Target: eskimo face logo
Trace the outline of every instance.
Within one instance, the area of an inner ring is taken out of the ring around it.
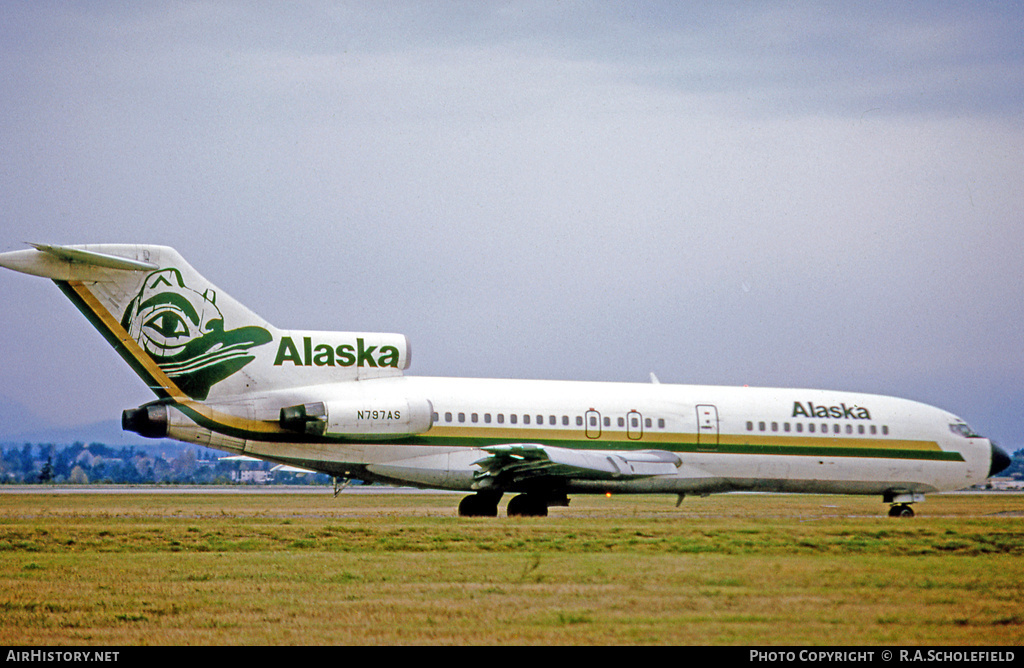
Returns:
[[[272,337],[264,328],[251,326],[225,331],[223,315],[216,305],[216,295],[213,289],[200,293],[186,286],[179,270],[168,268],[151,273],[146,278],[140,291],[129,304],[122,318],[122,326],[157,363],[164,372],[190,397],[201,400],[206,398],[212,385],[232,375],[254,359],[248,348],[268,343]]]

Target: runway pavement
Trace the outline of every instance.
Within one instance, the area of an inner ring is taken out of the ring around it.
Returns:
[[[68,494],[264,494],[332,495],[335,491],[329,486],[257,485],[0,485],[0,494],[38,494],[43,495]],[[465,494],[461,492],[421,489],[409,487],[394,487],[382,485],[354,485],[341,490],[340,495],[441,494]]]

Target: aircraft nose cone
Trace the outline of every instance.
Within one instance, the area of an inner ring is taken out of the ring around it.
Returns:
[[[993,476],[1009,467],[1011,463],[1011,458],[1003,449],[993,442],[990,441],[991,451],[991,461],[989,477]]]

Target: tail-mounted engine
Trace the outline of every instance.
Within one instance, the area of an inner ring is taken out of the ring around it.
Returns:
[[[122,430],[137,433],[148,438],[164,438],[168,436],[169,418],[169,413],[167,405],[156,403],[150,403],[137,408],[124,410],[122,414]]]
[[[223,434],[199,425],[175,406],[162,401],[156,401],[136,408],[122,411],[122,428],[126,431],[134,432],[148,438],[168,438],[226,450],[243,450],[245,443],[244,438]]]
[[[424,433],[431,428],[433,421],[433,407],[429,400],[403,397],[391,398],[371,397],[361,400],[347,399],[308,403],[282,408],[280,412],[280,424],[283,429],[308,435],[345,438],[362,438],[408,436]]]

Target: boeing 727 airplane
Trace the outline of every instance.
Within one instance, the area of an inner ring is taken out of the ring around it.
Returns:
[[[413,377],[402,374],[410,365],[409,341],[401,334],[283,330],[272,326],[203,278],[172,248],[146,245],[98,245],[64,246],[33,244],[34,248],[0,254],[0,266],[51,279],[157,395],[157,400],[123,412],[122,427],[147,437],[166,437],[320,472],[335,478],[465,491],[458,513],[465,516],[495,516],[503,494],[515,494],[506,506],[508,515],[546,516],[549,506],[567,506],[570,493],[621,493],[707,494],[740,491],[877,495],[890,505],[890,516],[913,516],[911,505],[928,493],[960,489],[980,482],[1010,465],[1007,454],[956,416],[938,408],[894,397],[836,391],[675,385],[652,383],[618,383]]]

